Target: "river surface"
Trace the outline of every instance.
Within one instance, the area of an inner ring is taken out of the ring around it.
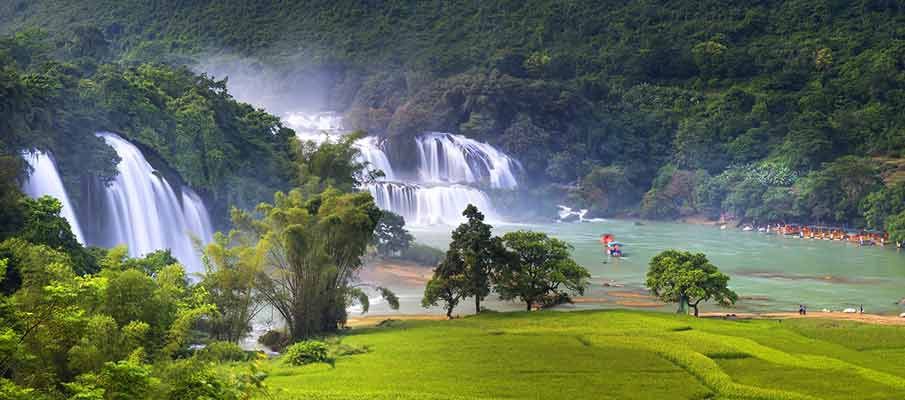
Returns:
[[[652,299],[642,297],[646,292],[644,285],[649,260],[660,251],[671,248],[705,253],[713,264],[731,277],[730,286],[741,298],[734,309],[724,309],[711,305],[704,306],[703,311],[745,312],[750,311],[796,311],[799,304],[805,304],[812,311],[828,310],[839,311],[864,305],[865,312],[890,314],[904,312],[905,308],[895,303],[905,295],[905,254],[889,247],[860,247],[852,243],[802,239],[731,229],[721,230],[713,226],[626,220],[607,220],[597,222],[529,224],[497,224],[494,229],[496,234],[522,229],[542,231],[574,245],[574,259],[592,272],[592,284],[584,297],[594,300],[562,308],[576,308],[640,307],[668,311],[676,309],[674,305],[654,306]],[[445,250],[450,240],[451,227],[410,227],[417,241]],[[410,285],[394,287],[402,300],[401,313],[441,312],[439,309],[426,310],[420,307],[421,288]],[[598,238],[604,233],[611,233],[624,245],[625,257],[617,259],[604,256]],[[521,310],[522,304],[491,300],[487,307],[499,310]],[[470,313],[471,301],[466,300],[466,304],[456,310],[461,313]],[[376,304],[371,312],[380,313],[387,311],[382,304]]]

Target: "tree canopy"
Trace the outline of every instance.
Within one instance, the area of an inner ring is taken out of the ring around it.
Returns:
[[[716,266],[710,263],[705,255],[701,253],[692,254],[688,252],[675,250],[665,250],[651,259],[647,276],[646,287],[663,302],[679,303],[678,312],[684,312],[686,306],[691,306],[694,310],[694,315],[698,317],[699,303],[707,301],[713,301],[724,306],[734,304],[737,299],[737,294],[728,288],[729,277],[718,270]]]

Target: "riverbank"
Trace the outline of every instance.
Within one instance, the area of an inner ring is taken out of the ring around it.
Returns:
[[[778,320],[795,319],[823,319],[841,321],[852,321],[870,324],[885,325],[905,326],[905,318],[892,315],[866,314],[835,312],[813,312],[809,311],[806,315],[801,315],[795,312],[777,312],[755,313],[708,312],[699,314],[704,318],[748,319]]]

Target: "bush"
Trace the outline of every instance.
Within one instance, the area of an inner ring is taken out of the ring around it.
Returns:
[[[441,250],[419,243],[413,243],[412,245],[401,252],[399,258],[403,260],[414,262],[420,264],[431,266],[437,265],[440,261],[444,254]]]
[[[235,343],[223,341],[217,341],[209,344],[204,348],[197,351],[194,355],[199,359],[205,361],[219,361],[223,362],[228,361],[245,361],[250,358],[247,352]]]
[[[290,364],[298,366],[321,362],[329,362],[328,349],[325,343],[318,341],[303,341],[294,344],[288,347],[285,354],[286,360]]]
[[[289,341],[289,337],[283,332],[274,330],[270,330],[265,333],[258,338],[258,343],[259,343],[274,351],[281,351],[288,345]]]

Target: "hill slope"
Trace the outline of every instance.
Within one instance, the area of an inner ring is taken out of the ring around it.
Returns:
[[[570,200],[603,215],[631,210],[650,218],[669,218],[696,213],[717,216],[723,214],[749,220],[816,222],[885,227],[887,217],[905,209],[905,204],[870,213],[867,194],[883,191],[882,178],[889,166],[866,158],[905,156],[905,13],[900,2],[889,0],[857,2],[796,0],[743,2],[662,0],[637,2],[551,1],[412,2],[306,1],[210,1],[18,0],[0,6],[0,32],[37,27],[53,31],[62,48],[81,48],[89,42],[106,48],[92,53],[120,61],[201,62],[217,72],[250,75],[253,86],[273,81],[275,106],[342,109],[355,127],[388,136],[410,136],[429,129],[461,133],[497,144],[520,159],[535,182],[577,185]]]

